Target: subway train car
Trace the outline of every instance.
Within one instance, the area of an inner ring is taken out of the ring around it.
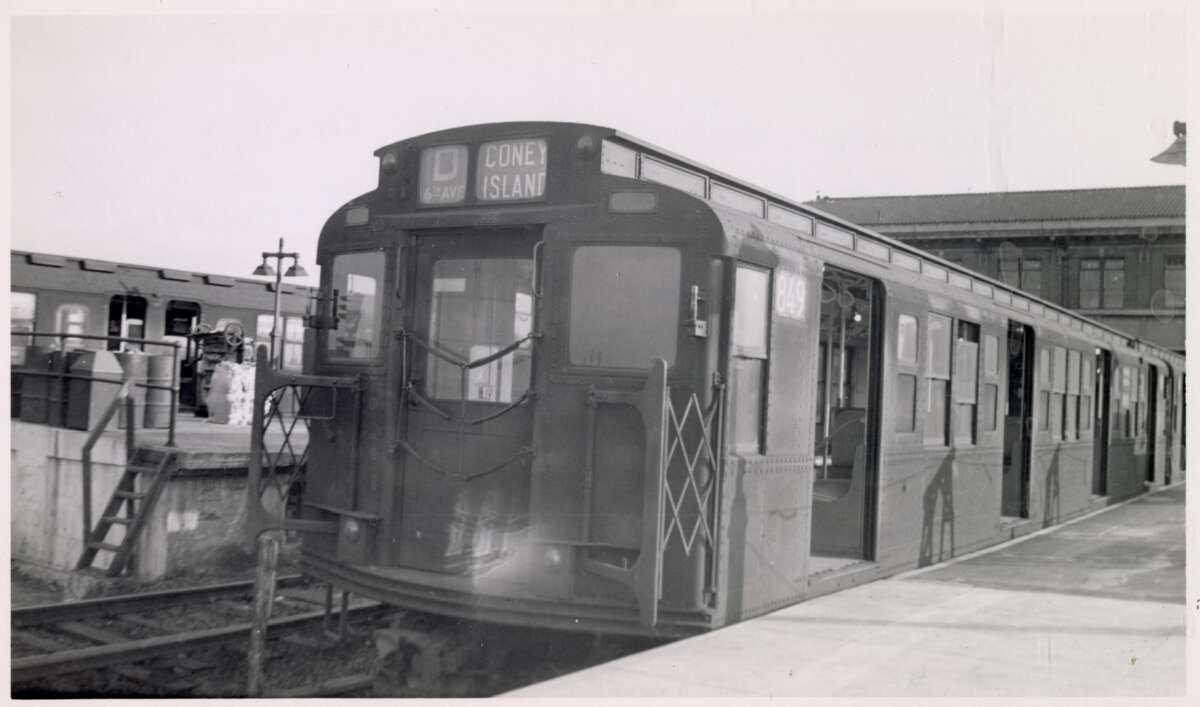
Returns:
[[[246,341],[245,351],[253,351],[255,342],[269,343],[274,301],[274,284],[234,277],[14,250],[11,254],[11,367],[24,366],[26,349],[31,345],[53,348],[65,344],[66,348],[146,349],[146,353],[167,353],[165,349],[135,344],[71,338],[63,340],[20,336],[21,331],[56,332],[180,342],[181,405],[191,407],[197,403],[191,381],[194,362],[189,360],[188,335],[197,330],[225,331],[231,325]],[[302,369],[304,332],[303,320],[310,288],[284,283],[280,287],[281,330],[280,338],[282,366],[290,370]]]
[[[355,593],[420,611],[503,624],[670,637],[706,631],[831,591],[961,555],[1042,528],[1183,477],[1182,358],[942,260],[606,127],[531,122],[490,124],[434,132],[380,148],[378,188],[344,204],[323,225],[318,254],[322,277],[304,375],[258,375],[260,399],[289,385],[305,388],[310,444],[297,517],[273,518],[257,493],[271,483],[270,455],[254,454],[250,532],[281,525],[301,535],[303,572]],[[258,404],[257,430],[271,422]]]

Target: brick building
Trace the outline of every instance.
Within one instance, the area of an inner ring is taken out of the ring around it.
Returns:
[[[1185,266],[1185,189],[1182,185],[1098,189],[842,198],[820,198],[809,205],[917,246],[984,274],[1086,315],[1142,339],[1182,352],[1184,348]]]

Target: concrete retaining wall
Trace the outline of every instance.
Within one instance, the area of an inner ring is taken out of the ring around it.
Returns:
[[[11,558],[39,576],[72,585],[72,572],[83,550],[81,450],[88,433],[16,421],[11,423]],[[167,483],[138,542],[134,577],[148,582],[171,574],[219,566],[240,556],[245,508],[246,473],[224,471],[218,475],[180,475]],[[99,518],[123,472],[126,456],[123,434],[105,434],[93,448],[92,499],[93,523]],[[118,525],[111,530],[107,541],[116,545],[123,536],[124,528]],[[101,550],[94,566],[106,568],[110,554]]]

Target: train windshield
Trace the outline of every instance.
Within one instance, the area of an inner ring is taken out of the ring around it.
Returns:
[[[386,260],[379,251],[337,255],[333,260],[332,288],[337,290],[342,309],[336,331],[331,332],[328,341],[328,354],[330,358],[365,360],[374,358],[380,350],[379,334],[382,314],[378,297],[383,280]]]
[[[531,333],[533,309],[533,261],[529,258],[461,258],[439,260],[434,263],[430,304],[430,341],[434,346],[454,354],[464,361],[479,361],[502,351]],[[428,358],[429,391],[434,399],[459,400],[464,398],[471,401],[507,403],[520,398],[530,386],[530,344],[526,341],[514,351],[488,363],[470,368],[465,381],[458,366],[432,354]]]

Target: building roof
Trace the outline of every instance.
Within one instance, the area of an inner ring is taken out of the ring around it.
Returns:
[[[1183,218],[1185,213],[1185,189],[1183,185],[1067,190],[1001,192],[836,198],[823,197],[805,204],[864,226],[927,224],[1162,218]]]

